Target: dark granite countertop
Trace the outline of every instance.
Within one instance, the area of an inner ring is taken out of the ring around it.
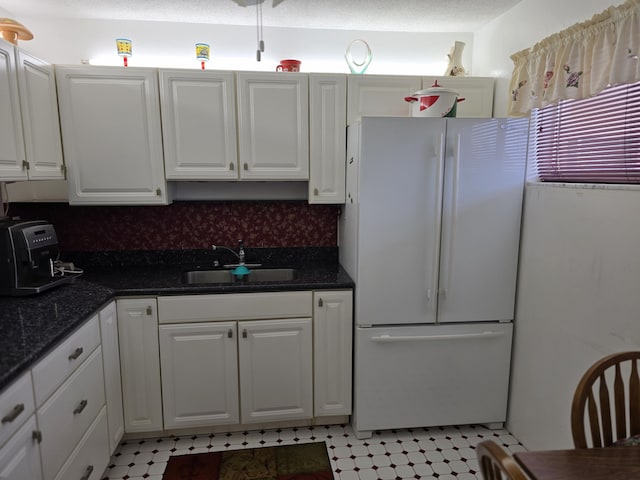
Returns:
[[[354,282],[333,257],[324,262],[320,259],[309,259],[296,263],[285,259],[287,266],[296,268],[297,274],[294,280],[279,282],[187,285],[182,282],[182,273],[189,270],[209,268],[210,262],[194,262],[186,264],[147,264],[133,265],[129,261],[125,267],[119,262],[102,262],[103,264],[85,268],[85,273],[71,282],[34,296],[22,297],[0,297],[0,391],[20,376],[112,299],[125,296],[144,296],[273,291],[354,288]],[[268,266],[282,266],[282,261]]]

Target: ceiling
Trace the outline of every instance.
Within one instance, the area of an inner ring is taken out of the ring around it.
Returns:
[[[318,28],[348,30],[412,32],[472,32],[508,10],[522,0],[284,0],[274,8],[271,0],[265,0],[262,9],[263,26],[270,27]],[[8,10],[19,22],[32,17],[91,19],[141,20],[232,25],[255,25],[257,7],[253,6],[243,7],[231,0],[1,0],[0,8]],[[257,0],[246,0],[252,4]]]

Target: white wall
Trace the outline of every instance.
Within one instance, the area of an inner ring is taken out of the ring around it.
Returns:
[[[637,252],[640,239],[640,187],[573,188],[538,184],[528,186],[526,190],[515,328],[508,428],[528,449],[573,448],[570,427],[570,405],[575,388],[580,378],[590,365],[605,355],[618,351],[640,349],[640,256]]]
[[[529,48],[539,41],[576,23],[590,19],[594,14],[602,12],[612,5],[622,4],[624,0],[524,0],[512,9],[477,31],[474,35],[473,57],[474,75],[496,77],[496,92],[494,104],[494,116],[506,116],[509,84],[513,66],[510,56],[523,49]]]
[[[226,70],[274,70],[280,59],[293,58],[302,60],[302,71],[350,73],[344,55],[347,47],[353,40],[361,38],[369,42],[374,58],[366,73],[375,74],[385,73],[427,75],[444,75],[448,60],[447,56],[454,42],[459,39],[467,44],[463,53],[463,64],[472,70],[473,33],[421,33],[373,32],[286,28],[264,28],[265,51],[261,62],[256,62],[256,27],[133,21],[59,20],[53,22],[48,18],[34,17],[16,19],[33,31],[34,39],[20,43],[21,47],[53,64],[79,64],[83,60],[98,59],[97,63],[121,65],[122,61],[116,54],[115,38],[127,37],[133,41],[133,55],[129,60],[129,65],[198,68],[194,44],[199,42],[211,44],[211,59],[206,68]]]

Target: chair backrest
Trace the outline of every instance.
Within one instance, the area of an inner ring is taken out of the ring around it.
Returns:
[[[509,454],[498,444],[490,440],[487,440],[479,443],[476,447],[476,452],[480,470],[485,480],[500,480],[504,479],[511,480],[527,480],[528,478],[510,454]]]
[[[630,351],[613,354],[603,358],[591,366],[582,377],[575,391],[571,408],[571,428],[575,448],[606,447],[611,445],[616,441],[640,434],[640,380],[638,372],[638,360],[640,360],[640,351]],[[587,436],[587,426],[591,434]]]

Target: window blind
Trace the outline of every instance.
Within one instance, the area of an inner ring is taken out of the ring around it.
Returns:
[[[532,112],[531,134],[533,135],[533,154],[539,180],[545,182],[617,183],[632,184],[640,184],[640,83],[610,87],[596,96],[581,100],[566,100]]]

